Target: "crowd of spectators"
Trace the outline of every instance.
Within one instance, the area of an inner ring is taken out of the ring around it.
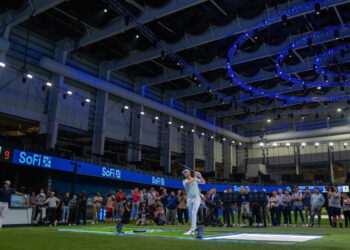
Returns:
[[[327,212],[330,225],[335,228],[338,222],[339,227],[343,227],[342,220],[342,213],[345,220],[345,227],[350,226],[350,199],[346,193],[341,194],[335,185],[322,193],[317,187],[312,194],[307,187],[305,192],[300,192],[297,187],[293,187],[292,191],[279,189],[265,196],[265,201],[261,202],[249,200],[248,188],[241,188],[236,201],[226,201],[222,198],[224,194],[219,194],[214,187],[205,193],[201,192],[201,203],[198,213],[198,224],[231,227],[235,226],[235,214],[237,214],[237,226],[263,226],[263,224],[271,226],[297,226],[299,217],[303,227],[313,227],[315,215],[318,216],[317,226],[320,227],[323,206]],[[187,196],[185,190],[169,191],[164,186],[157,190],[153,187],[148,190],[135,188],[126,193],[121,189],[103,196],[98,192],[89,201],[92,206],[92,224],[99,223],[101,208],[105,210],[104,222],[117,221],[127,225],[131,220],[135,220],[136,225],[147,225],[151,224],[162,225],[168,224],[172,225],[179,224],[187,224],[189,220],[187,202]],[[53,191],[46,195],[43,189],[38,194],[32,193],[29,199],[29,203],[32,210],[32,223],[37,224],[47,222],[52,226],[56,226],[58,221],[68,225],[79,225],[82,220],[84,226],[87,221],[86,217],[88,204],[88,197],[85,191],[76,195],[66,194],[57,196]],[[231,187],[223,193],[233,193]],[[223,224],[219,215],[222,210]],[[294,216],[292,224],[292,211]]]

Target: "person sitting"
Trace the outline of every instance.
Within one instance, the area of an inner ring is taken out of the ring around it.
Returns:
[[[130,220],[130,216],[131,206],[132,206],[130,201],[126,201],[128,202],[124,203],[123,210],[123,214],[121,222],[123,224],[128,224]]]
[[[165,218],[166,220],[165,216],[165,212],[161,205],[158,205],[156,208],[156,210],[154,214],[154,221],[156,224],[157,225],[165,225]]]
[[[139,210],[139,218],[136,223],[136,225],[140,225],[145,226],[143,225],[148,225],[149,213],[149,208],[147,207],[145,202],[144,201],[141,205],[140,209]]]

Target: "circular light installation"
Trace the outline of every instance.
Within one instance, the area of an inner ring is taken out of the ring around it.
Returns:
[[[229,75],[235,83],[246,90],[256,95],[278,99],[288,100],[293,103],[302,102],[325,101],[323,102],[345,100],[349,100],[350,96],[342,95],[344,96],[323,96],[311,97],[307,96],[305,97],[288,95],[269,92],[254,87],[246,83],[237,76],[231,66],[234,62],[234,56],[240,46],[252,37],[255,37],[258,32],[266,28],[271,24],[279,22],[283,19],[295,16],[296,15],[301,14],[306,11],[313,11],[315,2],[320,4],[324,7],[335,2],[331,0],[319,0],[317,1],[300,4],[265,19],[261,22],[253,27],[238,38],[233,44],[228,52],[227,69]],[[323,82],[310,82],[291,77],[283,72],[280,65],[285,57],[288,56],[290,51],[301,45],[307,45],[312,38],[316,38],[324,35],[328,35],[337,31],[337,35],[340,29],[347,29],[350,27],[347,23],[340,26],[328,28],[305,36],[292,43],[285,49],[281,53],[277,58],[276,61],[277,74],[282,78],[290,82],[304,86],[303,88],[310,87],[321,87],[338,86],[341,84],[327,81]]]

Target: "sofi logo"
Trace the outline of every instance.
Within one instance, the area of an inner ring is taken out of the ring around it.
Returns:
[[[102,176],[107,178],[120,179],[121,179],[121,171],[117,169],[112,168],[102,167]]]
[[[22,152],[19,154],[19,158],[18,161],[20,164],[32,166],[42,167],[47,168],[51,168],[52,161],[52,157],[38,154]]]
[[[165,180],[164,178],[152,176],[152,184],[156,185],[160,185],[161,186],[165,185]]]
[[[248,190],[249,191],[250,191],[250,187],[248,186],[240,186],[237,185],[233,186],[233,192],[239,192],[241,188],[247,188]]]

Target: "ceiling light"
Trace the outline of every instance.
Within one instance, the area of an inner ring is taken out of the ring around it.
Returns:
[[[305,144],[307,143],[303,142],[301,143],[302,147],[305,147],[307,145]]]
[[[136,38],[136,39],[140,39],[138,38],[140,37],[137,33]]]
[[[182,125],[179,127],[182,129],[185,127]]]
[[[85,101],[86,103],[90,103],[91,100],[88,98],[86,98]]]
[[[0,67],[4,68],[6,65],[5,63],[1,62],[0,63]]]
[[[334,145],[333,141],[332,143],[331,141],[329,144],[330,147],[333,147]]]
[[[68,90],[67,93],[68,95],[72,95],[73,94],[72,91]]]
[[[52,87],[52,83],[51,82],[47,82],[46,84],[48,87]]]
[[[343,109],[339,108],[338,107],[337,112],[341,112],[342,110]]]
[[[275,142],[271,145],[274,147],[277,147],[278,144]]]
[[[33,77],[34,76],[28,73],[26,76],[27,78],[32,79]]]
[[[143,115],[145,114],[144,111],[141,111],[140,114]]]
[[[344,148],[345,148],[349,145],[348,144],[347,142],[344,142],[343,146],[344,144]]]
[[[267,122],[270,123],[271,123],[271,119],[268,119]]]
[[[155,116],[155,120],[159,120],[159,117],[157,116]]]
[[[212,139],[214,139],[214,136],[209,137]]]
[[[203,136],[206,134],[203,132],[200,134]]]
[[[264,147],[265,144],[262,142],[258,144],[262,147]]]
[[[106,7],[104,10],[104,13],[107,13],[108,11],[108,9]]]
[[[287,147],[290,147],[291,145],[288,141],[286,144]]]
[[[126,110],[130,109],[129,108],[129,106],[125,105],[124,108]]]
[[[190,131],[193,133],[196,131],[193,129]]]
[[[241,144],[243,143],[239,142],[239,146],[243,145]]]
[[[318,147],[320,145],[317,141],[314,145],[316,146],[314,147]]]
[[[173,123],[170,121],[168,121],[168,124],[171,125]]]
[[[226,138],[223,138],[223,141],[226,141]]]

